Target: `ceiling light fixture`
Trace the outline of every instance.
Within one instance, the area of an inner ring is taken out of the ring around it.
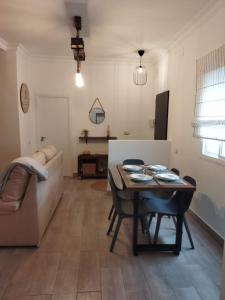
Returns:
[[[142,65],[142,56],[144,55],[145,51],[143,50],[138,50],[138,53],[140,57],[140,64],[137,68],[136,66],[133,76],[134,83],[137,85],[145,85],[147,82],[147,71],[145,67],[143,66]]]
[[[84,80],[80,70],[81,68],[81,61],[85,61],[84,42],[83,37],[82,39],[79,35],[79,32],[81,29],[82,28],[81,23],[81,17],[79,16],[75,16],[74,19],[74,25],[76,29],[76,37],[72,37],[71,40],[71,48],[73,51],[75,61],[76,59],[77,65],[77,70],[75,76],[75,82],[76,86],[80,88],[84,86]]]

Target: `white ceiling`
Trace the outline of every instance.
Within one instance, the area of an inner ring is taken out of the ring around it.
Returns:
[[[97,0],[17,0],[0,0],[0,37],[4,39],[9,43],[21,43],[30,51],[34,54],[39,55],[72,56],[72,51],[70,50],[71,24],[71,17],[77,14],[82,16],[83,22],[83,29],[81,34],[84,38],[85,42],[85,50],[87,57],[94,57],[101,58],[114,57],[123,58],[135,56],[135,51],[139,48],[147,49],[149,57],[158,53],[159,49],[166,48],[180,30],[191,22],[192,18],[212,2],[212,0]]]

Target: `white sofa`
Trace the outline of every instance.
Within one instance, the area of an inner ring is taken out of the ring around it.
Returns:
[[[62,152],[58,152],[55,156],[44,165],[48,171],[48,180],[38,182],[37,175],[31,175],[30,179],[20,206],[15,212],[0,214],[0,246],[30,246],[34,245],[38,246],[45,231],[63,192],[63,159]]]

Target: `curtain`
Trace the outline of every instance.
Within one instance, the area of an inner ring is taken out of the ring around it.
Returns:
[[[195,122],[193,123],[194,131],[194,136],[199,138],[210,139],[214,140],[225,141],[225,46],[220,47],[220,48],[213,51],[207,55],[198,59],[196,66],[197,70],[196,93]]]

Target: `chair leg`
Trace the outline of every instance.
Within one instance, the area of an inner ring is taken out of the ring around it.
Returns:
[[[112,230],[114,224],[117,214],[115,210],[114,209],[114,213],[109,227],[107,233],[108,236]]]
[[[112,206],[109,213],[108,218],[108,220],[110,220],[113,212],[114,210],[114,205],[112,205]]]
[[[176,217],[174,216],[172,216],[172,219],[174,223],[175,227],[175,229],[177,224]]]
[[[110,252],[112,252],[114,248],[118,233],[121,225],[122,219],[121,217],[118,217],[118,219],[115,231],[113,237],[112,242],[110,248]]]
[[[154,217],[155,217],[155,213],[151,213],[149,218],[148,227],[150,229],[151,224]]]
[[[158,214],[157,219],[156,229],[155,232],[154,239],[153,243],[156,244],[157,242],[159,231],[161,222],[162,216],[161,214]]]
[[[146,217],[141,217],[140,220],[141,221],[142,233],[145,234],[146,230]]]
[[[190,231],[187,221],[184,215],[184,221],[183,219],[184,223],[184,224],[189,240],[191,245],[191,249],[194,249],[194,245]]]

